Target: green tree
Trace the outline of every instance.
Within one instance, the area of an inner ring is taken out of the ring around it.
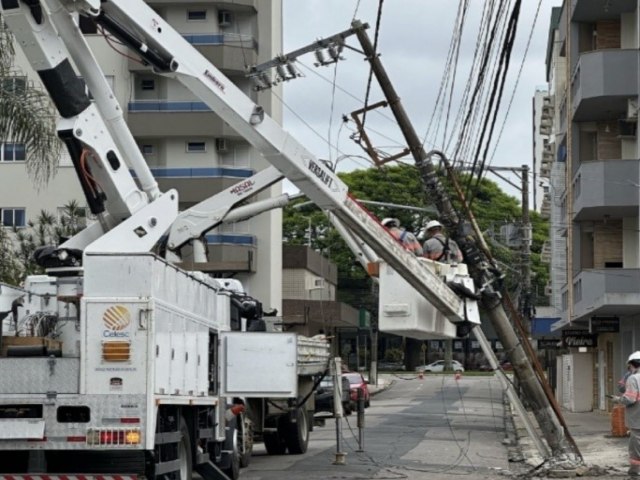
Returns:
[[[41,187],[55,174],[58,162],[61,144],[57,136],[56,127],[56,115],[48,95],[36,87],[14,68],[15,53],[13,36],[8,30],[2,18],[0,16],[0,143],[6,141],[24,144],[26,148],[26,165],[28,173],[37,187]]]
[[[64,205],[55,215],[43,209],[34,221],[29,221],[26,227],[9,229],[0,227],[0,281],[13,284],[19,284],[27,275],[43,273],[43,269],[34,262],[33,254],[37,248],[44,246],[56,246],[83,229],[86,224],[86,216],[85,209],[79,206],[77,201],[73,200]]]
[[[285,242],[300,244],[310,243],[311,247],[326,254],[338,266],[339,288],[339,299],[358,308],[367,308],[371,311],[377,311],[377,300],[371,282],[363,268],[356,261],[348,248],[334,229],[329,228],[329,222],[322,212],[312,206],[303,210],[289,206],[284,210],[283,237]],[[339,175],[356,198],[412,206],[425,207],[423,190],[417,170],[412,165],[400,164],[379,169],[357,170]],[[512,222],[517,223],[521,217],[521,207],[517,199],[504,193],[495,182],[485,178],[480,183],[471,208],[482,232],[498,232],[501,225]],[[548,278],[548,267],[539,261],[542,245],[548,234],[548,222],[532,211],[533,240],[531,249],[533,292],[543,292]],[[519,286],[520,280],[518,266],[520,252],[492,243],[492,254],[505,268],[507,290],[513,290]],[[429,218],[428,214],[408,210],[365,206],[380,219],[390,216],[399,218],[404,226],[416,234]],[[460,204],[451,188],[449,192],[455,206],[460,210]],[[468,177],[463,176],[460,181],[463,185]],[[312,236],[307,236],[310,223]],[[448,185],[447,178],[442,178],[444,184]],[[318,228],[322,235],[315,234]],[[422,342],[416,342],[418,348]]]

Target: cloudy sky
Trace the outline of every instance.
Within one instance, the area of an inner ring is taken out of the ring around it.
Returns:
[[[382,62],[419,136],[425,138],[444,69],[459,2],[452,0],[387,0],[383,5],[378,47]],[[342,52],[345,60],[330,66],[314,67],[315,57],[310,53],[298,60],[303,77],[284,84],[285,128],[317,156],[334,162],[339,158],[338,171],[367,167],[368,163],[360,157],[366,155],[349,137],[353,132],[353,123],[342,125],[341,116],[362,107],[369,73],[368,64],[358,52],[347,49]],[[545,85],[545,58],[551,7],[561,5],[561,0],[541,0],[539,8],[536,0],[524,0],[518,28],[498,124],[502,126],[505,110],[514,89],[537,11],[537,19],[509,116],[492,162],[493,166],[518,166],[532,163],[532,137],[531,104],[535,88]],[[357,9],[356,18],[370,25],[368,33],[373,42],[378,4],[375,0],[284,0],[284,52],[290,52],[316,40],[348,29]],[[460,54],[457,87],[460,92],[468,76],[484,2],[472,0]],[[395,153],[404,142],[387,108],[384,114],[368,113],[366,119],[367,127],[377,132],[375,144],[390,153]],[[380,101],[383,97],[374,78],[368,104]],[[442,132],[438,138],[428,137],[425,149],[442,148]],[[503,189],[512,195],[520,197],[517,191],[501,182]],[[360,47],[354,35],[347,42],[348,46]],[[432,125],[445,123],[441,116],[435,115]]]

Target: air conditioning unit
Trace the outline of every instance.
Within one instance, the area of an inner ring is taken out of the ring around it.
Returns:
[[[635,138],[637,130],[637,121],[620,120],[618,121],[619,133],[618,138]]]
[[[544,292],[545,296],[551,296],[553,292],[552,290],[552,286],[550,285],[546,285],[544,289]]]
[[[305,281],[305,289],[310,292],[311,291],[324,289],[325,287],[325,279],[321,277],[317,277],[311,278],[307,277]]]
[[[230,11],[226,10],[219,10],[218,13],[218,23],[220,27],[228,27],[231,25],[232,21],[232,15]]]
[[[219,153],[224,153],[228,152],[229,146],[228,147],[228,142],[226,138],[216,138],[215,143],[216,151]]]
[[[638,100],[636,99],[628,99],[627,104],[627,121],[637,121],[638,117]]]

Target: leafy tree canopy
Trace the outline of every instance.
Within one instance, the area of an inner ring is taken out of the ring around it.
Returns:
[[[348,295],[340,299],[356,306],[363,306],[362,292],[371,292],[371,284],[365,271],[356,261],[350,251],[337,232],[331,226],[326,216],[312,204],[300,200],[284,209],[283,224],[283,242],[293,244],[306,244],[328,256],[337,265],[341,295]],[[348,185],[351,193],[358,199],[425,208],[425,200],[420,179],[414,165],[399,164],[378,169],[355,170],[347,173],[340,173],[339,177]],[[520,225],[521,207],[517,199],[504,193],[495,182],[485,178],[481,182],[472,203],[472,211],[482,231],[499,240],[500,226],[509,223]],[[535,212],[531,212],[532,233],[532,270],[534,291],[543,292],[548,278],[548,267],[539,261],[542,245],[548,234],[548,222]],[[437,218],[437,213],[416,211],[399,208],[365,205],[378,218],[397,217],[404,227],[416,234],[429,219]],[[493,254],[507,269],[507,286],[516,286],[520,279],[517,269],[520,258],[519,251],[508,248],[497,241],[490,244]],[[461,207],[450,187],[450,195],[456,208]],[[443,182],[449,189],[447,178],[442,178]],[[351,296],[345,289],[356,290]],[[460,180],[463,185],[466,179],[464,175]]]

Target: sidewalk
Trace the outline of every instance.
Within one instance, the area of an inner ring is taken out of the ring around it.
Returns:
[[[563,410],[563,414],[569,430],[582,455],[587,466],[606,472],[606,476],[625,476],[628,468],[627,437],[611,437],[611,424],[610,413],[598,411],[579,413],[574,413]],[[519,415],[514,410],[513,417],[516,430],[520,452],[528,466],[534,468],[540,465],[543,461],[529,436]],[[536,425],[533,415],[529,413],[532,418],[532,423]]]
[[[386,374],[382,374],[378,373],[378,384],[369,384],[368,387],[370,395],[373,396],[385,390],[390,387],[393,383],[393,379],[392,379],[391,375]]]

